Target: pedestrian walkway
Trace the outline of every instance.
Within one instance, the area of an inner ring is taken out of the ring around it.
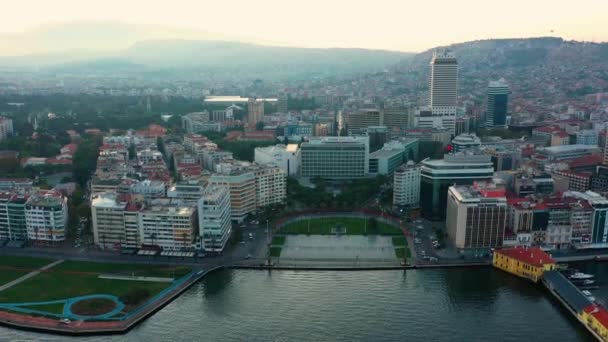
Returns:
[[[47,270],[65,261],[62,259],[51,263],[27,274],[23,275],[23,276],[16,279],[1,286],[0,287],[0,292],[12,287],[22,282],[39,274],[43,271]]]

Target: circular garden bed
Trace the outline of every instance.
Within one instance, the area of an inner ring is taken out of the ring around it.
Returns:
[[[75,303],[71,306],[71,311],[75,314],[82,316],[93,316],[102,315],[106,313],[110,312],[116,308],[116,302],[106,298],[92,298],[90,299],[84,299],[79,301]]]

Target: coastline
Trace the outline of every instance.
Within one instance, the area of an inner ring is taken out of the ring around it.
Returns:
[[[139,308],[131,317],[121,321],[73,321],[68,324],[62,324],[59,320],[49,318],[26,315],[4,311],[0,311],[0,325],[23,330],[37,332],[60,335],[79,336],[108,335],[115,335],[127,333],[131,329],[164,307],[208,274],[217,270],[225,268],[223,265],[205,270],[191,273],[184,281],[166,293],[162,294],[148,303]]]

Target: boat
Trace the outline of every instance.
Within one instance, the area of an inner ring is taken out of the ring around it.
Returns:
[[[581,291],[590,301],[595,302],[596,298],[592,295],[590,291],[586,290],[583,290]]]
[[[594,275],[580,272],[575,272],[568,276],[572,280],[583,280],[590,279],[594,278]]]
[[[595,283],[595,280],[591,279],[571,279],[572,283],[573,283],[578,286],[587,286],[591,285]]]

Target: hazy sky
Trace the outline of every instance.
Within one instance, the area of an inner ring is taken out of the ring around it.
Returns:
[[[201,30],[296,46],[317,47],[330,46],[376,48],[409,51],[420,51],[434,46],[476,39],[492,38],[543,36],[553,35],[576,40],[608,41],[608,0],[423,0],[173,0],[167,1],[139,0],[1,0],[0,32],[18,32],[51,22],[93,20],[117,20],[139,24],[156,24]]]

